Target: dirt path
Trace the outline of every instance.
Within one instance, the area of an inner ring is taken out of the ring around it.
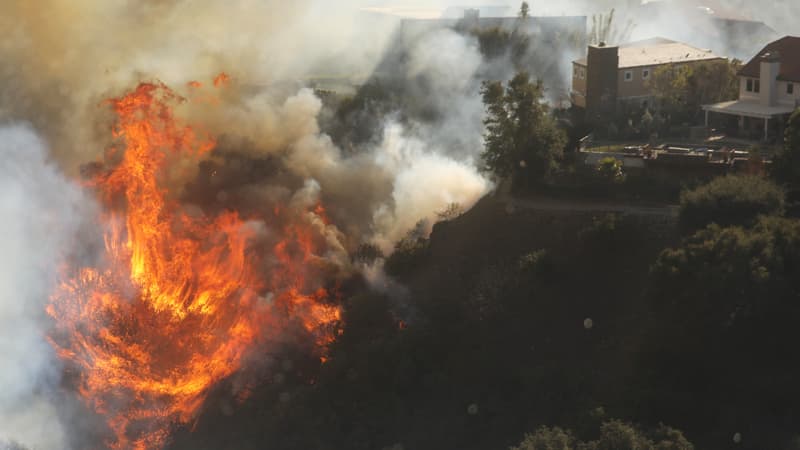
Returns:
[[[536,196],[521,198],[514,198],[507,196],[498,196],[498,201],[516,209],[548,211],[581,212],[604,212],[634,215],[670,217],[677,217],[678,211],[678,205],[640,205],[628,203],[574,199],[563,199],[540,196]]]

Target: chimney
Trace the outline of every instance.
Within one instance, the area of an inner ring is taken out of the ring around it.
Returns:
[[[776,51],[771,51],[762,55],[760,63],[760,75],[759,79],[760,83],[760,101],[763,105],[772,106],[777,103],[778,89],[777,80],[780,70],[780,54]]]
[[[616,110],[618,88],[619,47],[615,46],[607,46],[604,42],[599,45],[592,45],[588,47],[587,60],[586,103],[586,112],[587,120],[593,123],[602,122],[612,117]]]

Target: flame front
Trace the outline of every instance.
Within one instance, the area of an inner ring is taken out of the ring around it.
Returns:
[[[125,145],[121,152],[110,151],[108,159],[117,160],[113,168],[90,181],[105,211],[99,219],[105,231],[103,257],[91,266],[65,269],[65,280],[52,296],[47,311],[56,323],[50,340],[59,354],[76,372],[79,393],[93,409],[105,417],[115,438],[106,444],[113,448],[158,449],[165,445],[171,424],[192,422],[213,385],[240,370],[246,352],[280,326],[275,310],[295,316],[308,332],[316,332],[339,320],[339,309],[321,302],[326,293],[318,288],[305,295],[309,283],[302,276],[303,271],[291,266],[309,260],[315,248],[309,231],[300,226],[288,226],[283,240],[273,247],[274,259],[283,267],[266,277],[257,272],[262,258],[250,247],[255,231],[233,211],[210,218],[198,212],[187,212],[165,187],[168,174],[182,163],[199,160],[216,145],[211,139],[202,139],[175,119],[171,104],[181,100],[162,84],[143,84],[128,95],[110,102],[118,118],[114,134]],[[276,300],[270,303],[259,300],[269,291]],[[317,338],[322,345],[331,339],[324,331]],[[287,248],[302,252],[299,260]]]

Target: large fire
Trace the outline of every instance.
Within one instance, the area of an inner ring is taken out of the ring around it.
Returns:
[[[324,302],[328,293],[305,280],[302,265],[313,260],[317,245],[311,226],[285,221],[279,227],[283,237],[267,252],[254,250],[252,244],[257,229],[231,210],[212,217],[182,206],[166,181],[171,171],[202,159],[214,148],[215,142],[184,126],[175,117],[172,106],[182,100],[162,84],[141,84],[134,92],[110,102],[118,118],[114,133],[121,147],[107,152],[107,168],[89,182],[104,210],[98,220],[105,231],[103,257],[86,268],[66,263],[64,281],[52,297],[47,310],[56,324],[51,340],[61,358],[74,370],[79,393],[92,408],[104,417],[115,437],[106,444],[112,448],[156,449],[165,446],[172,423],[190,423],[197,415],[212,386],[241,369],[247,353],[291,322],[314,334],[321,347],[331,339],[331,325],[339,320],[339,309]],[[306,213],[327,221],[321,207],[313,207]],[[262,273],[265,259],[272,261],[269,273]]]

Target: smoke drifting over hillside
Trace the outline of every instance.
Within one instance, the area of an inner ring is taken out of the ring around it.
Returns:
[[[62,368],[46,339],[51,325],[44,312],[64,258],[95,244],[99,236],[84,237],[76,232],[83,219],[95,216],[76,181],[86,164],[98,161],[112,163],[105,151],[116,144],[110,132],[115,119],[106,100],[131,90],[141,81],[161,80],[187,99],[175,111],[182,121],[217,139],[219,145],[205,166],[215,168],[206,175],[201,167],[178,167],[166,175],[170,190],[200,206],[239,209],[250,214],[278,203],[299,216],[322,201],[340,232],[320,222],[324,212],[307,217],[328,250],[320,257],[339,266],[340,271],[350,271],[347,250],[369,241],[389,252],[394,242],[419,221],[435,219],[435,213],[454,201],[468,207],[491,187],[476,168],[474,158],[479,145],[472,141],[467,151],[443,147],[459,126],[439,133],[387,120],[381,139],[346,154],[319,130],[318,120],[323,102],[310,90],[302,88],[302,80],[331,73],[370,74],[392,29],[372,29],[345,5],[326,2],[217,1],[75,2],[45,1],[34,5],[26,1],[2,2],[0,48],[0,122],[28,121],[32,128],[9,128],[0,133],[2,155],[3,211],[6,219],[2,242],[8,262],[1,287],[2,326],[4,392],[0,398],[0,441],[9,440],[42,450],[67,449],[76,438],[62,419],[68,415],[58,389]],[[416,62],[415,70],[436,82],[462,68],[449,66],[446,73],[435,66],[439,61],[431,55]],[[212,78],[223,71],[231,76],[225,86],[213,86]],[[252,167],[262,163],[277,170],[253,171]]]

